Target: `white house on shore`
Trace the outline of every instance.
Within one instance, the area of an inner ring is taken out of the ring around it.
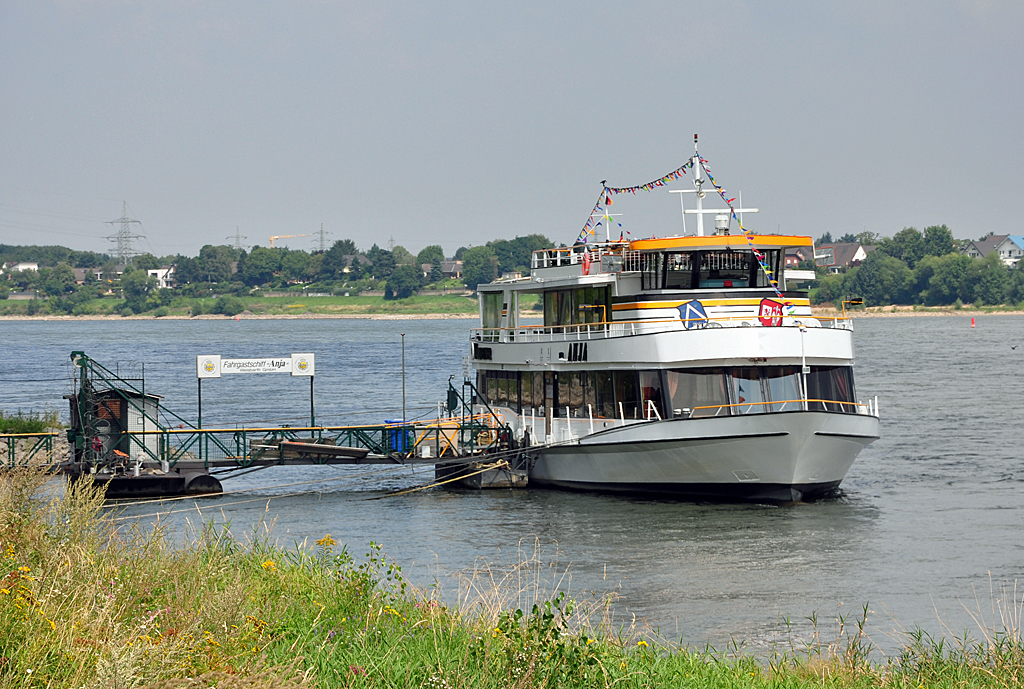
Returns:
[[[152,277],[156,278],[157,282],[157,287],[164,289],[173,287],[175,283],[174,273],[176,267],[172,265],[170,266],[163,266],[159,268],[147,270],[147,274]]]
[[[1009,267],[1016,267],[1018,263],[1024,256],[1024,236],[1018,235],[999,235],[993,234],[979,240],[969,242],[962,252],[973,258],[983,258],[991,253],[996,252],[1005,265]]]

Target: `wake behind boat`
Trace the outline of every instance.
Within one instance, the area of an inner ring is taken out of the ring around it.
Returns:
[[[795,288],[795,281],[813,278],[813,271],[786,270],[784,256],[788,248],[814,249],[811,237],[755,234],[742,227],[743,214],[757,211],[735,207],[695,149],[687,164],[659,180],[637,187],[605,188],[575,246],[534,252],[530,277],[509,276],[478,287],[481,324],[470,336],[480,412],[489,408],[504,418],[520,444],[530,446],[529,482],[565,488],[693,497],[796,501],[822,496],[837,488],[860,451],[879,437],[878,401],[857,402],[853,373],[853,324],[848,318],[813,318],[807,292]],[[611,240],[611,195],[659,188],[691,171],[694,181],[695,209],[684,209],[683,236]],[[521,325],[520,304],[524,295],[539,295],[543,301],[544,325]],[[705,210],[704,197],[713,190],[727,207]],[[704,234],[704,214],[716,215],[714,234]],[[696,215],[695,232],[685,231],[685,215]],[[605,240],[595,239],[603,224]]]

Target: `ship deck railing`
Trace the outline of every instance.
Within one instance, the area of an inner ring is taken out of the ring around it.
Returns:
[[[521,343],[570,342],[616,338],[672,332],[696,332],[707,329],[752,327],[795,328],[819,327],[852,331],[852,320],[843,318],[785,317],[782,324],[777,326],[763,326],[757,317],[745,316],[718,317],[703,319],[658,319],[600,322],[566,325],[544,326],[534,325],[511,328],[478,327],[471,330],[471,339],[476,342]]]
[[[587,249],[592,266],[591,273],[606,272],[601,269],[603,257],[615,257],[611,263],[607,265],[609,272],[637,272],[641,270],[641,252],[629,249],[629,242],[611,242],[599,244],[589,245]],[[533,251],[531,265],[533,270],[557,267],[579,265],[584,263],[583,249],[579,247],[560,247]]]

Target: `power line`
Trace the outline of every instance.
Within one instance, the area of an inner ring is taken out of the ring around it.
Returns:
[[[236,252],[240,252],[244,248],[242,244],[241,245],[241,240],[248,237],[240,235],[240,231],[238,226],[236,226],[236,233],[226,238],[235,240],[234,247],[236,250]]]
[[[315,235],[319,236],[319,249],[320,253],[324,253],[326,250],[326,235],[333,234],[333,233],[324,231],[323,223],[321,223],[321,227],[319,232]]]
[[[127,203],[123,200],[123,212],[121,218],[106,222],[112,225],[119,224],[119,228],[116,234],[105,238],[117,243],[117,250],[116,254],[118,259],[121,264],[126,266],[131,265],[132,259],[138,253],[133,250],[132,243],[132,239],[143,239],[144,235],[133,235],[131,232],[131,226],[133,223],[141,226],[141,222],[128,217]]]

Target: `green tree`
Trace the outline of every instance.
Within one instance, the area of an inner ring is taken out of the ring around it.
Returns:
[[[420,269],[412,265],[399,265],[393,270],[386,283],[385,292],[385,299],[402,299],[411,297],[420,286],[420,281],[421,273]]]
[[[144,253],[134,258],[132,262],[134,267],[145,271],[159,268],[160,266],[158,259],[150,253]]]
[[[924,231],[924,255],[942,256],[953,252],[957,250],[957,243],[948,227],[944,225],[926,227]]]
[[[396,265],[411,265],[415,263],[416,259],[409,251],[399,244],[391,250],[391,253],[394,258]]]
[[[857,243],[857,236],[851,233],[847,233],[840,237],[835,241],[838,243]]]
[[[415,262],[419,265],[425,264],[440,265],[445,259],[443,248],[439,245],[431,245],[426,247],[417,254]]]
[[[235,252],[232,247],[224,245],[204,245],[200,251],[198,259],[202,276],[206,282],[217,283],[230,281],[232,276],[232,264],[235,260]]]
[[[814,299],[815,303],[837,303],[842,300],[846,293],[844,287],[845,274],[839,274],[829,275],[825,276],[818,280]]]
[[[320,269],[318,273],[319,278],[323,280],[331,280],[342,279],[344,275],[344,270],[349,264],[350,259],[359,253],[355,244],[351,239],[337,240],[323,256]]]
[[[156,288],[157,280],[142,270],[134,270],[129,272],[125,272],[120,281],[122,291],[125,301],[125,307],[135,313],[141,313],[147,310],[147,300],[149,296]]]
[[[463,255],[463,277],[468,287],[475,290],[479,284],[491,282],[498,276],[498,260],[490,246],[486,246],[468,248]]]
[[[260,247],[256,247],[245,259],[242,278],[245,283],[251,286],[255,286],[269,283],[277,272],[281,270],[282,255],[280,250]]]
[[[304,251],[300,250],[294,250],[286,252],[282,259],[282,272],[285,277],[291,280],[303,280],[306,276],[306,272],[310,262],[310,255]]]
[[[39,272],[39,276],[38,287],[49,296],[57,296],[69,293],[75,291],[76,281],[74,273],[69,265],[63,262],[50,269],[42,268]]]
[[[486,243],[493,251],[498,261],[498,272],[515,271],[529,272],[532,261],[532,255],[534,251],[553,246],[553,242],[543,235],[534,234],[522,237],[517,237],[512,240],[497,240]]]
[[[867,305],[884,305],[907,302],[907,288],[913,284],[913,274],[904,262],[880,251],[874,251],[867,256],[862,265],[847,273],[847,285],[852,295],[862,297]]]
[[[892,257],[903,261],[908,267],[913,268],[916,264],[925,254],[925,246],[924,239],[920,232],[914,227],[906,227],[892,237],[882,240],[879,246],[879,250]]]
[[[974,259],[962,254],[948,254],[944,256],[936,257],[923,265],[922,270],[930,270],[931,274],[927,276],[927,287],[923,295],[924,303],[928,305],[946,305],[953,304],[960,296],[962,286],[968,269]]]
[[[973,260],[968,267],[961,284],[960,292],[962,301],[993,305],[1006,303],[1010,288],[1010,279],[1007,268],[995,252],[991,252],[987,257]]]
[[[877,233],[866,230],[856,235],[856,241],[863,245],[874,246],[879,244],[883,238]]]
[[[375,244],[366,253],[367,258],[373,263],[370,269],[370,275],[379,280],[385,280],[390,276],[396,265],[393,254],[389,251],[380,248]]]
[[[185,285],[205,281],[201,271],[199,260],[193,258],[182,256],[178,256],[175,261],[175,278],[178,285]]]

